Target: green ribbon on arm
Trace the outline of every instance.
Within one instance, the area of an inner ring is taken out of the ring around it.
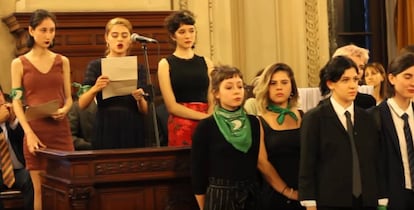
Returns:
[[[73,87],[78,88],[77,95],[78,97],[82,95],[84,93],[88,91],[92,86],[90,85],[81,85],[80,83],[74,82],[72,84]]]
[[[24,90],[23,87],[19,87],[17,88],[12,88],[11,91],[10,96],[13,100],[15,99],[22,100],[24,98],[23,94]]]

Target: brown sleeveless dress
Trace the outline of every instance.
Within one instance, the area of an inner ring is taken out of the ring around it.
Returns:
[[[23,66],[23,70],[22,85],[24,89],[24,103],[29,106],[41,104],[53,100],[57,100],[62,108],[64,104],[65,96],[64,91],[63,68],[63,64],[61,55],[57,54],[54,62],[50,70],[46,73],[40,72],[28,59],[23,56],[19,57]],[[43,144],[47,145],[47,148],[61,150],[70,151],[74,150],[68,118],[66,117],[62,120],[55,120],[50,117],[46,118],[36,119],[28,122],[34,132]],[[26,162],[26,168],[30,170],[43,170],[47,167],[44,162],[41,162],[39,158],[31,154],[28,149],[25,136],[24,141],[24,154]]]

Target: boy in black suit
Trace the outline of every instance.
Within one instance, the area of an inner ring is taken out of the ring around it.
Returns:
[[[378,130],[380,131],[382,139],[384,143],[382,154],[385,160],[387,183],[387,189],[389,193],[389,201],[388,210],[410,210],[414,209],[414,149],[413,143],[414,129],[414,107],[413,103],[414,93],[414,54],[407,52],[398,56],[391,61],[388,69],[387,82],[387,98],[371,111],[377,120]]]
[[[339,48],[335,51],[332,57],[333,58],[337,56],[345,56],[349,58],[356,64],[357,68],[357,72],[359,80],[358,83],[359,85],[363,85],[364,83],[362,79],[363,77],[364,67],[367,63],[369,59],[369,51],[366,49],[357,46],[352,44],[351,44]],[[355,105],[364,109],[367,109],[376,106],[376,102],[375,98],[371,95],[363,93],[358,92],[354,101]]]
[[[339,209],[344,210],[375,210],[378,205],[386,205],[388,200],[384,198],[384,179],[381,175],[383,174],[378,156],[379,146],[379,135],[375,127],[374,119],[365,110],[354,105],[354,101],[357,94],[359,80],[355,63],[350,59],[344,56],[336,56],[330,60],[320,72],[320,89],[323,96],[332,93],[330,97],[304,115],[301,128],[301,154],[299,176],[299,199],[302,205],[308,209],[329,210]]]
[[[19,189],[23,193],[24,207],[26,210],[33,209],[34,196],[33,185],[30,176],[29,172],[25,168],[25,162],[23,154],[23,141],[24,133],[15,116],[8,98],[6,98],[0,85],[0,137],[7,141],[9,144],[9,151],[12,162],[14,175],[15,179],[14,183],[11,188]],[[1,169],[0,171],[0,190],[4,190],[7,189],[3,182]],[[0,201],[0,209],[2,209],[2,204]]]

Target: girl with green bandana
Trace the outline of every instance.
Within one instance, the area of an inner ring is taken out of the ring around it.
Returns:
[[[193,189],[200,209],[205,210],[213,209],[218,210],[251,210],[260,209],[258,185],[257,168],[261,171],[264,177],[271,185],[275,190],[281,192],[285,187],[280,177],[268,160],[267,154],[263,140],[263,132],[260,122],[257,117],[251,115],[247,115],[242,106],[245,97],[244,86],[241,73],[238,69],[226,66],[219,66],[214,69],[211,74],[211,90],[215,100],[216,105],[212,116],[200,121],[193,136],[192,155],[192,177]],[[293,191],[291,197],[298,197]]]
[[[264,72],[260,78],[257,85],[254,90],[256,97],[258,109],[261,114],[260,118],[264,131],[264,140],[269,160],[280,175],[282,179],[280,180],[285,187],[282,191],[277,192],[267,183],[263,181],[261,190],[262,194],[261,198],[263,209],[272,209],[295,210],[304,209],[297,200],[298,178],[298,173],[300,158],[300,129],[301,117],[304,113],[297,108],[298,96],[298,92],[297,87],[292,69],[287,65],[283,63],[275,63],[265,68]]]

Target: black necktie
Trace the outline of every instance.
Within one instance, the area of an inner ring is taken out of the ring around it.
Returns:
[[[408,121],[408,116],[405,112],[401,117],[404,121],[404,133],[406,141],[407,151],[408,160],[409,164],[410,173],[411,181],[413,187],[414,185],[414,149],[412,136],[410,127]],[[412,189],[414,190],[414,188],[412,187]]]
[[[354,138],[353,126],[350,113],[347,110],[345,113],[346,119],[347,129],[351,145],[352,155],[352,184],[353,182],[352,188],[352,192],[355,197],[359,197],[360,196],[362,191],[361,188],[361,180],[359,162],[358,154],[356,148]]]

